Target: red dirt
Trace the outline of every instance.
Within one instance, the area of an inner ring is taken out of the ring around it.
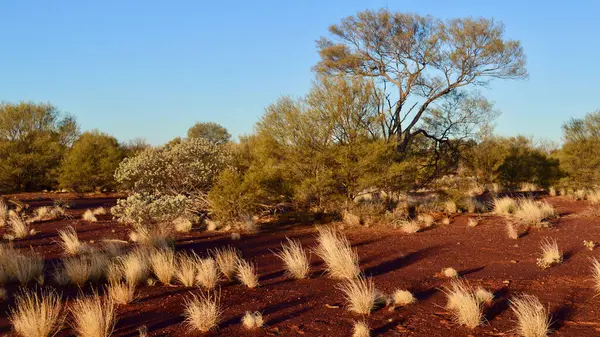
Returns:
[[[468,215],[455,216],[450,225],[442,225],[417,234],[404,234],[397,230],[381,228],[346,229],[345,233],[359,254],[362,268],[367,276],[372,276],[377,288],[387,294],[400,287],[411,290],[419,300],[416,304],[393,311],[381,307],[366,318],[374,336],[513,336],[514,316],[508,306],[508,299],[515,294],[525,293],[536,295],[552,311],[554,336],[595,336],[600,334],[600,297],[595,297],[590,270],[590,257],[597,256],[600,249],[589,251],[583,247],[583,240],[600,241],[600,219],[580,215],[590,206],[587,202],[570,200],[561,196],[546,199],[557,208],[561,216],[550,228],[533,231],[516,241],[507,238],[504,218],[485,215],[476,228],[467,227]],[[218,331],[204,334],[208,336],[350,336],[353,322],[362,318],[344,309],[343,295],[337,288],[340,283],[323,275],[321,261],[313,255],[313,276],[306,280],[291,280],[284,277],[281,263],[272,253],[286,237],[300,239],[306,248],[314,246],[315,230],[313,226],[294,224],[268,227],[259,234],[242,234],[241,240],[232,241],[229,234],[195,231],[179,236],[176,243],[177,250],[192,249],[204,257],[212,247],[231,245],[241,249],[244,257],[256,263],[260,277],[260,288],[248,289],[236,283],[223,283],[221,290],[222,319]],[[183,302],[190,292],[201,292],[197,289],[178,286],[144,286],[139,289],[139,298],[135,303],[118,308],[118,322],[113,336],[136,336],[138,327],[146,325],[151,336],[185,336],[186,332],[182,325]],[[73,199],[73,207],[69,212],[75,219],[37,223],[32,226],[40,232],[33,237],[15,242],[15,247],[27,250],[29,246],[45,256],[49,267],[60,257],[60,249],[55,242],[58,229],[72,224],[83,241],[96,240],[104,238],[126,239],[128,229],[105,216],[100,217],[99,222],[91,224],[79,220],[86,208],[114,205],[114,197]],[[440,289],[449,281],[437,275],[445,267],[453,267],[473,285],[480,285],[495,292],[497,298],[486,310],[486,323],[472,330],[455,324],[444,308],[445,298]],[[565,263],[543,270],[535,266],[540,242],[545,237],[555,238],[566,256]],[[262,312],[267,327],[251,332],[243,330],[239,320],[247,310]],[[5,314],[13,303],[11,298],[7,303],[0,303],[0,334],[10,333],[10,325]],[[49,199],[38,200],[30,195],[19,195],[34,207],[51,204]],[[70,297],[76,295],[77,290],[58,287],[59,291]],[[59,336],[71,335],[66,327]],[[11,285],[7,288],[11,294],[16,289]]]

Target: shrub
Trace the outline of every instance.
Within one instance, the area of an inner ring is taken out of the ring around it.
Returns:
[[[540,258],[537,259],[537,264],[540,268],[545,269],[550,267],[554,265],[562,263],[563,259],[563,255],[558,246],[556,240],[547,238],[542,241],[541,246],[542,253]]]
[[[550,326],[551,322],[546,308],[542,304],[537,297],[530,295],[521,295],[510,300],[510,307],[517,318],[517,331],[521,336],[528,337],[546,337],[550,331]]]
[[[58,243],[61,248],[65,254],[70,255],[77,255],[83,252],[87,252],[89,248],[86,244],[79,241],[76,231],[73,227],[70,226],[65,229],[58,231],[58,235],[60,239]]]
[[[217,284],[219,280],[219,272],[217,268],[217,264],[213,258],[208,258],[204,259],[201,259],[198,264],[197,267],[196,283],[202,287],[208,290],[212,290]],[[236,260],[240,257],[236,253]],[[234,267],[235,269],[235,262]]]
[[[262,327],[264,323],[262,314],[258,311],[254,312],[246,311],[246,312],[242,319],[242,325],[247,329],[251,330],[253,329]]]
[[[242,259],[238,259],[236,267],[236,275],[239,281],[243,284],[249,288],[254,288],[258,286],[258,276],[256,272],[256,267],[252,263]]]
[[[238,262],[241,258],[241,253],[235,248],[228,246],[229,247],[218,248],[212,251],[212,255],[221,273],[230,281],[234,278],[238,264]]]
[[[360,314],[368,315],[375,306],[377,297],[373,281],[369,278],[359,277],[354,279],[350,279],[344,282],[339,288],[344,294],[348,305],[347,310]]]
[[[128,224],[133,224],[146,226],[147,224],[164,223],[172,223],[176,218],[189,216],[189,210],[191,207],[191,202],[189,198],[183,195],[161,195],[163,196],[134,193],[126,199],[121,199],[117,201],[117,205],[111,208],[111,213],[121,222]]]
[[[192,195],[196,193],[208,193],[215,179],[221,170],[227,166],[230,160],[230,155],[225,147],[219,146],[202,138],[191,138],[174,145],[146,149],[134,157],[124,159],[119,165],[115,173],[115,179],[124,188],[139,193],[166,195],[176,195],[181,194]]]
[[[258,211],[264,193],[253,175],[249,174],[244,174],[233,168],[229,168],[222,171],[218,176],[213,186],[208,195],[208,200],[211,216],[225,223],[232,223]]]
[[[185,308],[184,313],[185,323],[190,331],[191,332],[205,332],[216,329],[222,314],[220,307],[220,302],[217,295],[207,295],[201,294],[200,296],[192,295],[191,298],[185,300]]]
[[[471,329],[476,327],[481,324],[483,320],[483,316],[481,304],[476,294],[469,284],[461,280],[457,279],[452,282],[450,286],[444,289],[447,299],[447,303],[446,307],[454,316],[457,323],[464,325]]]
[[[77,298],[71,306],[71,311],[73,318],[72,328],[78,337],[107,337],[111,336],[115,323],[116,318],[115,314],[114,305],[111,299],[101,299],[95,292],[91,297]]]
[[[315,252],[325,263],[327,273],[332,277],[338,279],[355,279],[360,273],[358,256],[356,252],[351,246],[347,238],[332,228],[328,227],[323,227],[318,230],[319,233],[317,239],[318,246],[316,247]]]
[[[193,126],[189,128],[187,134],[188,138],[202,138],[216,144],[224,144],[230,141],[231,136],[225,127],[213,122],[197,122]]]
[[[158,280],[165,285],[169,285],[175,273],[176,269],[175,259],[175,255],[173,251],[169,249],[158,249],[151,252],[149,261],[151,269]]]
[[[280,251],[274,254],[284,263],[286,270],[286,274],[290,277],[301,279],[308,277],[310,270],[310,264],[307,255],[299,241],[287,238],[287,244],[281,243],[282,247]]]
[[[89,192],[97,190],[113,190],[115,186],[114,173],[120,162],[123,158],[124,154],[116,138],[98,131],[90,131],[82,134],[74,143],[61,165],[59,179],[61,187],[80,192]]]
[[[14,308],[10,310],[9,319],[16,333],[23,337],[46,337],[53,336],[61,329],[63,322],[63,308],[60,295],[53,291],[42,291],[39,295],[36,291],[22,290],[22,292],[16,296]]]

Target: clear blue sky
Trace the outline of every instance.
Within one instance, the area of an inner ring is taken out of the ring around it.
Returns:
[[[318,60],[314,41],[327,33],[327,28],[344,17],[365,9],[389,8],[394,11],[414,12],[444,18],[472,16],[492,17],[505,23],[507,37],[521,40],[527,55],[530,79],[525,81],[496,81],[484,93],[503,114],[497,121],[497,132],[506,135],[524,134],[560,140],[562,123],[572,116],[581,116],[600,107],[599,78],[600,44],[597,40],[600,32],[599,5],[594,1],[572,3],[565,1],[448,1],[443,0],[367,1],[348,0],[326,1],[134,1],[0,0],[0,100],[15,102],[22,100],[51,102],[61,110],[74,114],[84,130],[96,128],[111,134],[123,141],[142,136],[155,145],[177,136],[183,136],[194,121],[214,121],[223,125],[236,135],[250,132],[266,106],[282,95],[300,96],[307,92],[314,75],[310,69]]]

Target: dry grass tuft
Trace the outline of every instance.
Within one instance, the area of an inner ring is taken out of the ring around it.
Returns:
[[[551,205],[544,201],[537,201],[529,199],[523,199],[519,201],[519,206],[513,215],[518,219],[525,225],[530,226],[539,227],[544,225],[544,221],[555,217],[556,213],[554,209]]]
[[[332,278],[339,279],[354,279],[360,274],[359,263],[357,252],[353,249],[345,236],[330,227],[323,227],[318,229],[319,234],[317,238],[318,245],[314,251],[325,263],[327,272]]]
[[[255,312],[246,311],[246,312],[242,319],[242,324],[246,329],[251,330],[262,327],[264,323],[264,321],[261,313],[257,311]]]
[[[103,207],[100,207],[96,208],[92,211],[93,215],[99,216],[100,215],[106,215],[108,213],[107,210]]]
[[[254,288],[258,286],[258,276],[254,264],[243,259],[238,259],[236,269],[236,276],[239,281],[243,284],[249,288]]]
[[[452,281],[451,285],[443,290],[447,298],[447,303],[446,307],[453,315],[457,323],[458,323],[472,329],[480,325],[483,321],[482,304],[479,300],[476,294],[467,282],[459,279],[457,279]]]
[[[213,256],[219,270],[230,282],[235,278],[237,264],[241,257],[240,251],[233,247],[228,246],[226,247],[218,248],[212,251],[211,255]]]
[[[287,243],[281,243],[282,249],[274,254],[280,259],[281,259],[285,266],[287,275],[292,278],[301,279],[307,278],[310,271],[310,265],[308,257],[300,242],[299,241],[286,238]]]
[[[8,219],[9,209],[5,202],[1,199],[0,200],[0,227],[2,227],[6,226]]]
[[[206,332],[217,328],[219,320],[220,320],[222,313],[220,309],[220,301],[217,295],[208,294],[208,295],[201,294],[200,296],[192,295],[191,299],[186,299],[184,314],[185,322],[190,332]]]
[[[593,203],[600,203],[600,190],[593,190],[589,192],[586,199]]]
[[[494,297],[493,293],[481,287],[478,287],[475,292],[475,295],[477,299],[480,304],[489,304],[493,301]]]
[[[350,311],[360,314],[368,315],[375,306],[377,298],[377,294],[372,279],[361,276],[355,279],[351,279],[342,284],[339,288],[344,294],[348,304],[347,308]]]
[[[519,238],[520,237],[518,231],[513,223],[508,222],[506,225],[507,234],[510,239],[514,239],[515,240]]]
[[[61,285],[72,284],[81,286],[88,282],[96,282],[105,276],[109,264],[109,260],[107,256],[101,253],[92,253],[94,254],[63,258],[62,263],[62,269],[57,269],[55,276],[56,282]]]
[[[14,308],[10,309],[9,319],[15,331],[19,336],[26,337],[39,337],[54,336],[61,328],[64,320],[63,315],[63,307],[60,295],[53,291],[42,291],[39,295],[37,291],[24,290],[16,296]]]
[[[423,229],[422,228],[421,224],[417,221],[411,220],[413,221],[408,220],[404,220],[399,223],[400,227],[401,227],[402,231],[408,234],[413,234],[418,232]]]
[[[175,258],[175,254],[173,250],[167,249],[156,249],[151,252],[149,262],[153,273],[160,282],[165,285],[169,285],[172,279],[175,274],[176,269]]]
[[[8,293],[6,289],[4,288],[0,288],[0,302],[1,302],[5,301],[8,297]]]
[[[95,293],[90,297],[77,298],[72,305],[70,310],[73,317],[72,328],[76,335],[80,337],[108,337],[112,334],[115,324],[116,319],[113,301],[109,298],[104,300]]]
[[[361,225],[361,220],[360,216],[354,214],[347,211],[342,212],[342,222],[350,227],[357,227]]]
[[[594,283],[594,287],[597,293],[600,294],[600,263],[596,258],[592,258],[592,272]]]
[[[453,214],[457,213],[458,209],[458,208],[455,202],[450,200],[451,201],[446,201],[444,204],[444,211],[448,214]]]
[[[595,249],[596,245],[596,243],[594,241],[590,240],[584,240],[583,243],[584,247],[589,250],[592,251]]]
[[[550,267],[554,265],[562,263],[563,259],[563,255],[558,246],[556,240],[545,238],[541,243],[541,248],[542,252],[541,257],[537,259],[537,264],[540,268],[545,269]]]
[[[429,228],[434,225],[435,221],[434,217],[432,215],[428,214],[419,214],[417,217],[417,221],[419,221],[422,225],[423,228]]]
[[[44,258],[32,250],[28,252],[20,252],[9,246],[0,246],[0,279],[4,279],[4,283],[15,281],[19,282],[21,285],[25,285],[34,280],[41,284],[44,282],[44,276],[43,272],[44,266]]]
[[[176,232],[186,233],[191,231],[193,224],[191,220],[185,217],[178,217],[173,221],[174,227]]]
[[[197,266],[196,283],[207,290],[211,290],[215,288],[219,280],[219,271],[216,263],[213,258],[206,258],[199,261]]]
[[[5,239],[10,240],[21,239],[25,238],[31,234],[35,234],[35,231],[31,230],[29,226],[26,222],[20,215],[15,212],[9,212],[7,224],[6,234],[4,236]]]
[[[392,298],[394,307],[400,307],[415,303],[416,299],[410,291],[406,290],[396,289],[392,295]]]
[[[353,333],[352,337],[370,337],[370,329],[368,325],[365,321],[358,321],[354,323],[353,329]]]
[[[141,283],[148,278],[149,270],[149,254],[148,250],[142,248],[138,248],[121,257],[117,260],[123,276],[127,284],[134,286]]]
[[[548,194],[551,196],[557,196],[558,194],[558,192],[555,187],[550,187],[548,191]]]
[[[469,218],[467,225],[470,227],[474,227],[478,226],[479,222],[478,223],[478,219],[473,218]]]
[[[83,213],[82,218],[83,220],[89,222],[97,222],[97,219],[92,210],[88,209]]]
[[[527,337],[544,337],[548,335],[550,331],[550,317],[546,309],[539,300],[538,298],[532,295],[521,295],[510,300],[510,306],[517,318],[517,333],[522,336]]]
[[[498,215],[508,215],[512,214],[516,211],[518,206],[517,201],[511,198],[507,197],[503,197],[501,198],[494,198],[493,201],[493,213],[497,214]]]
[[[118,282],[110,282],[106,289],[106,293],[109,298],[116,304],[121,305],[126,305],[132,302],[135,298],[135,286],[126,283]]]
[[[230,236],[231,240],[236,241],[236,240],[240,240],[241,238],[241,237],[240,233],[236,232],[232,232]]]
[[[65,254],[70,255],[77,255],[81,253],[85,252],[89,250],[89,248],[86,244],[79,241],[76,231],[73,227],[70,226],[65,229],[58,231],[58,235],[60,239],[58,243],[61,248]]]
[[[56,206],[52,207],[48,206],[38,207],[35,211],[32,218],[28,219],[29,223],[41,221],[49,221],[57,219],[66,215],[65,211],[62,207]]]
[[[175,271],[175,278],[183,285],[187,287],[193,287],[196,283],[196,275],[198,271],[198,266],[200,262],[200,258],[193,252],[188,253],[182,253],[178,254],[177,259],[177,267]]]
[[[446,277],[451,278],[457,278],[459,275],[457,271],[453,268],[449,267],[450,268],[445,268],[442,270],[442,274]]]

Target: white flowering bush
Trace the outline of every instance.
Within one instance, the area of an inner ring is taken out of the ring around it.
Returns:
[[[171,222],[180,217],[189,218],[191,202],[190,198],[184,195],[150,195],[138,193],[134,193],[126,199],[119,199],[116,206],[111,209],[111,213],[121,222],[125,223],[138,225],[156,223],[164,223]]]
[[[146,149],[135,157],[127,158],[120,163],[115,173],[115,180],[123,187],[134,192],[152,195],[176,195],[181,194],[185,195],[202,194],[207,193],[210,189],[214,179],[222,169],[226,167],[230,161],[231,156],[225,147],[217,145],[202,138],[193,138],[174,145]]]

